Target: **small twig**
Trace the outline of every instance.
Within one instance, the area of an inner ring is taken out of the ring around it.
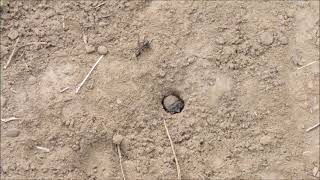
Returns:
[[[5,70],[8,66],[9,66],[14,55],[15,54],[17,45],[20,39],[20,37],[18,37],[14,45],[14,47],[12,51],[6,64],[4,67]]]
[[[62,16],[62,25],[64,31],[65,29],[65,16]]]
[[[169,139],[172,151],[175,159],[177,171],[178,180],[181,180],[180,169],[180,168],[176,154],[173,144],[173,143],[168,130],[165,119],[163,119],[164,124],[167,134],[167,135]]]
[[[95,9],[98,8],[103,5],[107,3],[107,1],[106,1],[102,3],[101,3],[95,7]]]
[[[38,149],[44,151],[48,153],[51,151],[47,148],[39,146],[34,146]]]
[[[320,123],[317,123],[317,124],[307,129],[306,132],[308,132],[314,129],[320,125]]]
[[[86,76],[83,80],[78,86],[76,90],[76,93],[78,93],[81,88],[88,78],[97,65],[104,56],[105,55],[101,55],[100,57],[92,67],[88,74]]]
[[[25,47],[25,46],[34,45],[44,45],[48,43],[46,42],[32,42],[28,43],[19,47],[19,49]]]
[[[317,62],[320,62],[318,61],[314,61],[312,62],[307,64],[301,67],[297,68],[297,70],[299,70],[309,66]]]
[[[69,89],[70,89],[70,87],[66,87],[66,88],[60,90],[60,93],[62,93]]]
[[[87,36],[83,33],[83,40],[85,44],[88,44],[88,40]]]
[[[117,149],[119,158],[121,171],[123,179],[124,180],[126,180],[124,173],[123,167],[122,164],[122,157],[120,149],[120,145],[118,143],[117,145]]]
[[[18,120],[21,118],[11,117],[9,118],[1,118],[1,121],[7,123],[5,122],[9,122],[14,120]]]

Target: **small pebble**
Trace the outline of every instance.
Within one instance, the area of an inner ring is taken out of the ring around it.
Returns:
[[[225,41],[223,37],[219,37],[215,40],[216,44],[221,45],[225,44]]]
[[[106,47],[104,46],[99,46],[97,51],[99,51],[97,52],[101,55],[104,55],[108,53],[108,51]]]
[[[298,66],[302,66],[303,64],[302,60],[302,56],[300,54],[297,50],[295,50],[290,54],[292,54],[291,59],[294,64]]]
[[[7,138],[8,137],[13,137],[11,138],[19,136],[20,132],[18,129],[12,128],[14,129],[8,129],[6,133]]]
[[[286,36],[282,35],[279,37],[279,40],[280,44],[284,45],[288,44],[288,38]]]
[[[294,17],[295,11],[294,13],[294,9],[288,9],[286,13],[287,16],[291,18]]]
[[[272,44],[274,40],[273,33],[271,32],[263,32],[260,36],[260,42],[264,45],[270,45]]]
[[[320,177],[319,167],[318,169],[318,167],[314,167],[312,171],[314,177]]]
[[[272,137],[266,135],[266,136],[261,137],[260,140],[260,144],[265,145],[267,145],[271,143],[272,141]]]
[[[4,107],[6,105],[7,101],[7,99],[3,96],[1,94],[1,100],[0,98],[1,103],[1,107]]]
[[[91,45],[86,45],[85,47],[87,55],[88,54],[93,53],[95,51],[95,47]]]
[[[36,77],[31,75],[28,80],[27,83],[29,85],[33,85],[37,83],[37,78]]]
[[[7,47],[2,45],[0,45],[1,52],[1,56],[4,55],[8,54],[8,52],[9,52]]]
[[[113,143],[117,145],[120,145],[123,139],[124,139],[122,135],[117,134],[113,136]]]
[[[45,13],[48,19],[49,18],[53,17],[53,16],[57,13],[53,10],[51,9],[49,10]]]
[[[166,73],[165,71],[161,70],[159,72],[159,77],[163,77],[161,78],[165,77]]]
[[[12,30],[8,33],[8,37],[12,40],[15,40],[19,35],[18,31],[14,30]]]
[[[182,110],[184,106],[184,102],[176,96],[172,95],[168,95],[170,96],[165,97],[163,101],[163,105],[166,111],[172,113],[180,113]]]

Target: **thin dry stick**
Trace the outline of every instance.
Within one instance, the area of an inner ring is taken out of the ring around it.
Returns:
[[[121,171],[123,179],[124,180],[126,180],[124,173],[123,167],[122,164],[122,157],[120,149],[120,145],[118,143],[117,145],[118,154],[119,158]]]
[[[21,118],[11,117],[9,118],[1,118],[1,121],[7,123],[5,122],[9,122],[14,120],[18,120]]]
[[[87,35],[86,36],[83,32],[83,40],[85,44],[88,44],[88,40]]]
[[[320,123],[317,124],[307,129],[306,132],[308,132],[314,129],[320,125]]]
[[[78,93],[81,88],[88,78],[97,65],[104,56],[105,55],[101,55],[100,57],[92,67],[88,74],[86,76],[83,80],[78,86],[76,90],[76,93]]]
[[[62,25],[64,31],[65,29],[65,16],[62,16]]]
[[[45,147],[37,146],[35,146],[36,148],[45,152],[49,153],[50,151],[51,150]]]
[[[60,89],[60,93],[62,93],[69,89],[71,87],[67,87],[61,90]]]
[[[9,66],[14,55],[15,54],[17,45],[20,39],[20,37],[18,37],[14,45],[14,47],[11,54],[10,55],[8,60],[5,66],[4,65],[4,69],[5,69]]]
[[[317,62],[320,62],[318,61],[314,61],[312,62],[307,64],[301,67],[297,68],[297,70],[299,70],[309,66]]]
[[[107,1],[104,2],[96,6],[95,9],[98,8],[103,5],[107,3]]]
[[[176,154],[175,150],[174,149],[173,143],[168,130],[165,119],[163,119],[164,124],[167,134],[168,137],[170,142],[172,151],[175,159],[177,171],[178,180],[181,180],[180,169],[180,168]]]

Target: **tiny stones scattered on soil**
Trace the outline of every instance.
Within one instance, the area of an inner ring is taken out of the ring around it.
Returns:
[[[6,136],[9,137],[13,137],[11,138],[19,136],[20,132],[18,129],[12,128],[14,129],[8,129],[6,132]]]
[[[103,55],[107,54],[108,51],[106,47],[104,46],[99,46],[97,51],[99,51],[97,52],[101,55]]]
[[[94,52],[95,51],[95,47],[91,45],[86,45],[85,50],[86,48],[86,53],[88,53],[89,54]]]
[[[117,134],[113,136],[113,143],[117,145],[120,145],[123,139],[124,139],[122,135]]]
[[[272,44],[274,39],[273,34],[272,32],[263,32],[260,36],[260,42],[264,45],[270,45]]]
[[[174,95],[170,95],[166,97],[163,100],[163,106],[166,111],[173,114],[178,113],[180,113],[184,107],[184,103],[183,100],[182,100],[178,97]]]

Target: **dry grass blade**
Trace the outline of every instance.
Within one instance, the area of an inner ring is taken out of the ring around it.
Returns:
[[[88,74],[86,76],[83,80],[78,86],[76,90],[76,93],[78,93],[83,85],[86,81],[92,72],[103,57],[105,55],[101,55],[100,57],[92,67]]]
[[[320,123],[317,123],[317,124],[307,129],[306,132],[308,132],[314,129],[319,126],[320,126]]]
[[[314,61],[312,62],[307,64],[301,67],[297,68],[297,70],[299,70],[309,66],[317,62],[320,62],[318,61]]]
[[[68,90],[69,89],[71,88],[69,87],[67,87],[62,89],[61,88],[60,93],[62,93]]]
[[[124,173],[123,167],[122,164],[122,157],[120,149],[120,145],[118,143],[117,145],[117,149],[119,158],[121,171],[123,179],[124,180],[126,180]]]
[[[164,124],[166,131],[167,135],[169,139],[172,151],[175,159],[177,171],[178,180],[181,180],[180,168],[176,154],[173,144],[172,140],[167,127],[166,121],[163,119]]]
[[[9,118],[1,118],[1,121],[7,123],[5,122],[9,122],[14,120],[18,120],[21,118],[11,117]]]
[[[36,148],[45,152],[49,153],[50,151],[50,149],[43,147],[39,146],[35,146]]]
[[[9,66],[14,55],[16,51],[17,45],[20,39],[20,37],[18,37],[14,45],[14,47],[12,51],[6,64],[4,67],[5,70],[8,66]]]
[[[102,3],[101,3],[94,8],[96,9],[107,3],[107,1],[106,1]]]

